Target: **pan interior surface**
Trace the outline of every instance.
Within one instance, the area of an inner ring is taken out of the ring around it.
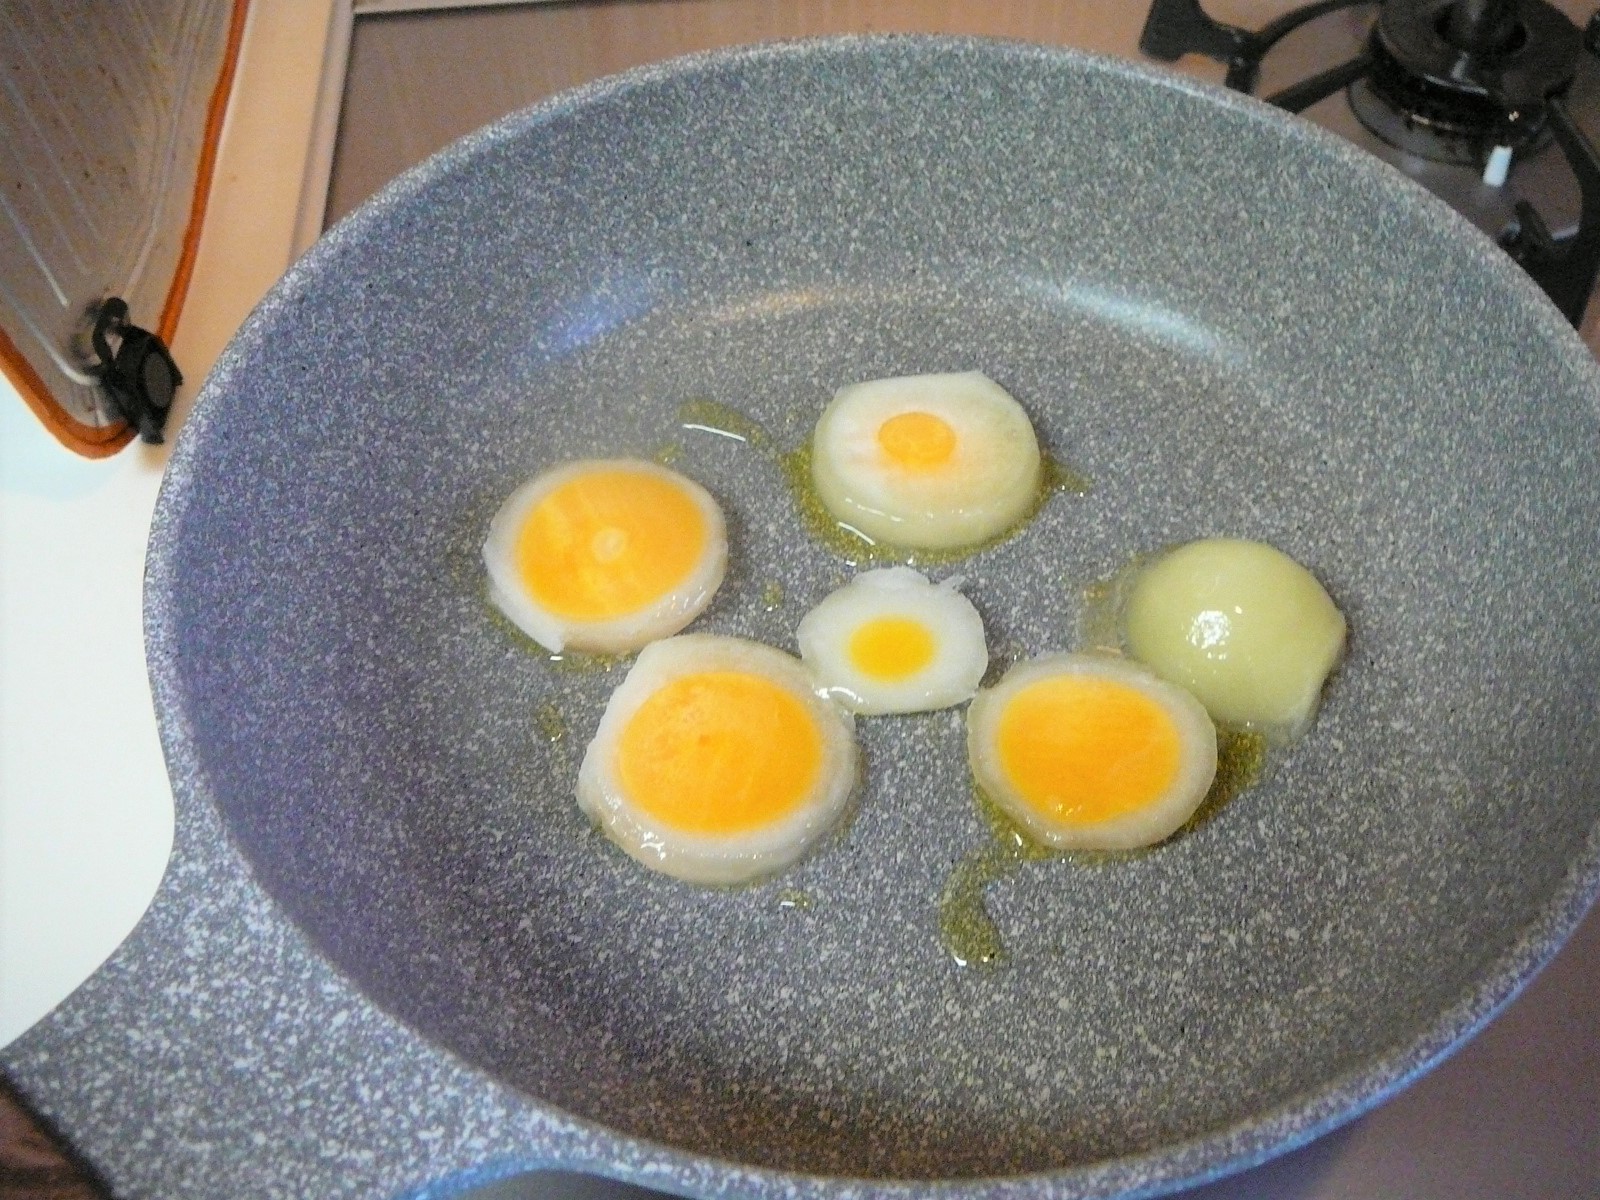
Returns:
[[[1161,1151],[1321,1097],[1382,1059],[1397,1078],[1472,996],[1509,994],[1512,952],[1590,877],[1600,800],[1597,376],[1568,331],[1497,252],[1399,178],[1260,108],[1075,54],[967,41],[880,39],[747,51],[641,73],[508,120],[410,176],[326,238],[259,310],[209,382],[168,481],[161,621],[179,703],[169,737],[264,885],[337,967],[392,1013],[502,1082],[623,1133],[761,1167],[877,1178],[955,1178],[1067,1169]],[[1212,819],[1154,852],[1108,863],[1042,860],[996,881],[987,899],[1010,956],[995,970],[958,967],[939,940],[939,900],[954,868],[987,837],[968,782],[960,711],[859,721],[865,780],[850,825],[776,880],[738,889],[697,888],[644,871],[589,827],[572,798],[580,754],[623,670],[555,664],[491,612],[478,553],[491,515],[523,479],[575,456],[664,456],[715,494],[730,519],[730,575],[696,629],[752,637],[792,651],[797,620],[853,569],[804,531],[782,465],[839,385],[892,374],[985,371],[1024,404],[1053,455],[1093,481],[1087,494],[1056,494],[1021,534],[957,566],[998,660],[1075,647],[1085,588],[1163,545],[1217,533],[1268,540],[1312,568],[1350,619],[1351,642],[1315,727]]]

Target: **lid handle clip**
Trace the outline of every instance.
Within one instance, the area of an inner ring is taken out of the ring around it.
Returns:
[[[118,297],[110,297],[99,306],[90,340],[99,362],[94,370],[115,412],[137,431],[142,441],[156,445],[164,441],[163,430],[182,375],[161,337],[130,323],[128,303]],[[113,352],[111,339],[118,340]]]

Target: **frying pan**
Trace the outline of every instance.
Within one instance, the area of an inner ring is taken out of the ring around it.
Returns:
[[[513,117],[435,157],[330,233],[260,306],[211,376],[170,466],[150,551],[148,651],[181,812],[175,883],[211,943],[243,932],[288,946],[242,992],[274,994],[273,1036],[340,1044],[342,1077],[304,1076],[331,1132],[382,1111],[402,1132],[391,1173],[429,1170],[428,1128],[460,1157],[597,1169],[694,1195],[1142,1195],[1227,1172],[1314,1136],[1389,1095],[1471,1033],[1556,950],[1600,880],[1600,555],[1600,373],[1552,305],[1481,235],[1388,168],[1260,104],[1132,66],[1057,50],[961,39],[862,38],[736,50],[629,73]],[[1030,863],[986,894],[1009,957],[992,970],[957,966],[939,938],[939,899],[953,869],[987,837],[965,771],[959,712],[859,722],[866,771],[853,822],[805,862],[764,885],[704,890],[644,871],[589,828],[571,797],[578,756],[622,670],[550,661],[490,613],[477,550],[501,499],[538,468],[581,455],[664,454],[720,498],[731,523],[730,576],[697,627],[792,647],[795,622],[853,567],[804,531],[782,467],[836,386],[878,375],[985,370],[1026,406],[1051,453],[1093,482],[1088,493],[1055,495],[1019,535],[959,565],[1000,660],[1077,645],[1085,588],[1160,546],[1215,533],[1266,539],[1313,568],[1350,619],[1350,649],[1314,728],[1207,822],[1143,857]],[[274,1130],[283,1082],[246,1110]],[[720,437],[685,412],[735,412]],[[161,922],[182,942],[185,919],[169,898]]]

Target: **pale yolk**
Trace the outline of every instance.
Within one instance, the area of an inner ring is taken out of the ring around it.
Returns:
[[[1001,769],[1019,796],[1040,814],[1057,823],[1092,824],[1135,811],[1159,799],[1172,784],[1178,772],[1181,750],[1180,735],[1164,708],[1138,689],[1102,678],[1068,676],[1043,680],[1021,690],[1005,708],[998,723],[997,742]]]
[[[933,634],[923,623],[906,617],[884,616],[866,621],[853,632],[849,640],[848,651],[852,665],[864,674],[877,680],[899,680],[907,678],[924,669],[935,657],[936,643]]]
[[[760,676],[730,670],[680,676],[651,695],[628,721],[617,742],[616,767],[621,784],[636,807],[662,823],[691,834],[731,835],[757,829],[787,816],[805,800],[816,785],[822,764],[823,737],[811,712],[796,695]]]
[[[555,488],[530,511],[520,529],[516,545],[516,565],[527,591],[544,607],[564,617],[601,621],[637,611],[661,599],[687,578],[705,552],[708,536],[705,519],[692,497],[669,479],[623,468],[599,468]]]
[[[947,464],[955,454],[958,438],[951,426],[935,414],[918,411],[908,411],[889,418],[877,430],[877,440],[880,448],[889,461],[900,468],[914,472],[932,471]]]

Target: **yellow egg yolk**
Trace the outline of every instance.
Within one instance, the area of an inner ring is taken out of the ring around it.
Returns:
[[[1170,716],[1159,703],[1137,689],[1112,680],[1085,676],[1065,676],[1040,681],[1018,692],[1001,714],[996,732],[1000,769],[1020,797],[1048,820],[1062,824],[1093,824],[1135,811],[1159,799],[1175,780],[1180,762],[1180,736]]]
[[[756,830],[788,815],[810,795],[822,768],[823,734],[803,700],[762,676],[734,671],[715,671],[678,677],[651,695],[627,722],[617,743],[616,764],[619,780],[635,806],[662,823],[689,834],[731,835]]]
[[[934,658],[936,645],[933,633],[921,622],[901,616],[883,616],[866,621],[853,632],[848,643],[849,658],[853,666],[867,676],[880,680],[900,680],[910,677],[925,668]]]
[[[708,535],[705,518],[692,497],[674,482],[645,472],[609,467],[588,472],[557,487],[536,504],[524,520],[516,542],[516,564],[525,588],[542,606],[562,616],[583,620],[604,620],[635,612],[661,599],[689,575],[706,550]]]
[[[936,415],[920,411],[906,411],[886,420],[878,429],[877,440],[880,448],[889,462],[902,469],[913,472],[928,472],[944,466],[954,457],[957,444],[957,435],[948,423]]]

